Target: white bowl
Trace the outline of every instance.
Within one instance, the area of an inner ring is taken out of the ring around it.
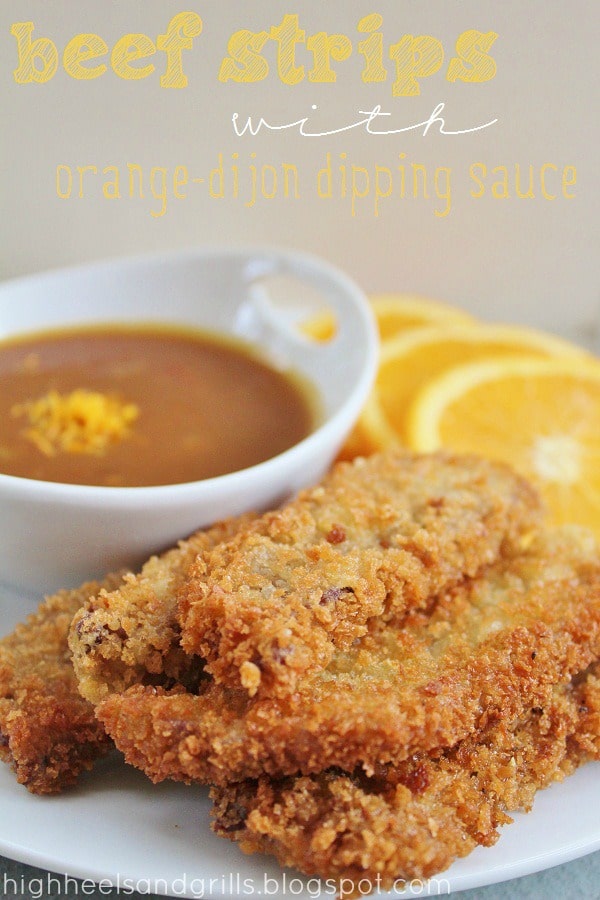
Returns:
[[[234,251],[203,249],[87,265],[5,282],[0,285],[0,339],[32,331],[99,322],[158,322],[185,325],[233,335],[261,348],[265,358],[278,366],[295,370],[315,386],[323,414],[313,433],[290,449],[259,465],[219,477],[184,484],[131,488],[84,486],[44,482],[0,474],[0,580],[29,592],[46,593],[125,566],[134,567],[150,554],[223,517],[277,504],[291,493],[319,479],[331,463],[359,413],[375,377],[377,350],[376,329],[365,296],[345,275],[317,259],[297,253],[266,249]],[[337,317],[337,335],[328,343],[319,343],[300,335],[286,312],[269,301],[269,285],[282,277],[294,280],[297,296],[318,294]]]

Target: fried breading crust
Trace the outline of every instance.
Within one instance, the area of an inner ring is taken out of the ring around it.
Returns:
[[[180,645],[180,630],[177,618],[177,594],[189,567],[199,552],[208,550],[219,542],[231,538],[251,520],[249,515],[218,523],[208,530],[199,531],[176,547],[148,560],[137,574],[129,573],[116,591],[102,590],[90,598],[75,615],[68,639],[81,694],[91,702],[97,703],[110,693],[123,691],[135,683],[168,685],[197,683],[203,666],[203,661],[184,652]]]
[[[583,684],[563,686],[550,693],[544,705],[527,710],[512,724],[504,722],[490,726],[475,738],[470,737],[438,758],[420,756],[395,767],[384,768],[368,779],[361,771],[350,775],[333,770],[316,775],[274,781],[266,777],[213,789],[215,832],[240,844],[242,851],[274,854],[281,864],[324,879],[336,879],[347,897],[353,894],[352,887],[370,881],[373,888],[389,889],[402,880],[425,879],[446,869],[456,858],[465,856],[478,845],[491,846],[498,837],[497,827],[511,821],[506,812],[530,809],[536,791],[572,772],[580,763],[597,756],[597,746],[587,747],[585,739],[591,717],[600,715],[600,681],[591,674]]]
[[[251,777],[317,773],[333,765],[351,772],[358,764],[368,773],[381,764],[399,762],[415,754],[450,746],[496,721],[510,721],[520,714],[523,704],[540,705],[550,687],[568,680],[600,657],[600,566],[596,544],[586,531],[566,528],[541,533],[521,555],[495,564],[477,578],[469,579],[437,599],[428,610],[411,613],[395,624],[373,619],[370,630],[350,651],[337,651],[328,669],[305,678],[294,694],[285,697],[249,698],[246,692],[203,680],[194,694],[180,687],[170,690],[139,686],[107,698],[97,709],[98,716],[127,759],[156,781],[166,778],[222,784]]]
[[[74,590],[60,592],[46,599],[28,619],[0,641],[0,759],[12,767],[19,781],[33,793],[42,794],[57,792],[74,783],[81,772],[90,768],[95,760],[110,748],[111,742],[95,717],[93,707],[80,696],[67,645],[67,633],[74,613],[93,592],[114,589],[122,579],[120,575],[111,575],[102,582],[89,582]]]
[[[207,658],[209,671],[218,682],[264,696],[290,694],[306,674],[329,665],[336,649],[346,649],[367,632],[367,623],[375,616],[397,616],[407,609],[423,607],[429,598],[516,548],[524,532],[530,530],[539,518],[539,500],[531,487],[505,466],[474,457],[444,454],[416,455],[396,451],[337,465],[319,486],[303,492],[281,509],[256,518],[233,539],[199,555],[181,592],[182,645],[186,651]]]

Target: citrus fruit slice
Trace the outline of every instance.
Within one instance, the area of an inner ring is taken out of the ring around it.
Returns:
[[[574,356],[581,359],[592,358],[578,347],[557,337],[528,328],[504,325],[473,324],[459,326],[439,325],[420,328],[398,335],[382,345],[380,353],[380,364],[376,384],[376,390],[381,408],[390,426],[402,443],[406,441],[406,416],[416,394],[429,380],[460,364],[492,357],[533,355],[541,358],[563,355]]]
[[[473,452],[507,462],[538,485],[555,523],[576,523],[592,527],[600,536],[600,363],[565,357],[544,360],[530,357],[489,360],[458,366],[428,383],[419,393],[407,418],[407,440],[412,449],[425,452],[443,447],[460,452]]]
[[[474,323],[475,319],[465,311],[441,302],[417,295],[407,294],[383,294],[371,296],[370,300],[378,323],[381,340],[386,341],[407,330],[432,324],[460,325]]]

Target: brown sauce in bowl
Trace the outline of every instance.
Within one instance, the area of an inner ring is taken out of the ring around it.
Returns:
[[[308,394],[299,381],[272,368],[246,347],[232,340],[183,329],[154,326],[107,326],[59,331],[8,339],[0,344],[0,473],[60,483],[136,487],[190,482],[226,474],[260,463],[290,448],[313,430],[315,417]]]

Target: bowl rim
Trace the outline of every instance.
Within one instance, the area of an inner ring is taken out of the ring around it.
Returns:
[[[185,262],[218,256],[222,258],[249,257],[258,254],[268,254],[283,260],[291,260],[318,268],[337,281],[351,298],[362,325],[365,361],[352,389],[337,410],[314,428],[309,434],[286,450],[254,465],[215,477],[171,484],[123,487],[55,482],[10,475],[0,472],[0,490],[9,498],[35,493],[37,501],[55,501],[62,498],[67,503],[103,503],[117,508],[128,507],[139,508],[150,504],[167,505],[185,495],[188,502],[192,492],[217,497],[221,491],[241,488],[246,482],[261,478],[265,470],[283,468],[305,454],[310,455],[324,439],[328,445],[343,422],[356,420],[376,377],[379,341],[375,318],[363,291],[345,272],[315,254],[269,245],[249,245],[223,246],[205,244],[201,246],[158,252],[148,252],[120,256],[53,268],[0,281],[0,303],[11,289],[43,282],[47,279],[89,273],[92,278],[95,271],[112,268],[116,271],[150,263],[155,264]],[[165,326],[174,320],[164,319]],[[61,329],[60,325],[45,330]],[[344,435],[349,430],[345,424]],[[14,334],[28,334],[20,331]]]

